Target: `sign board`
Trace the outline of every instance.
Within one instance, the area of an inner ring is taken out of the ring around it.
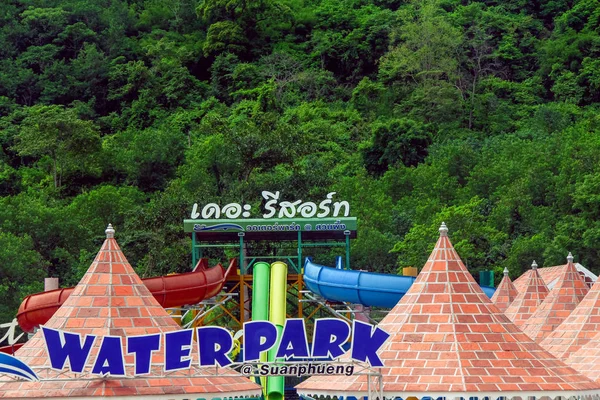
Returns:
[[[192,368],[192,352],[196,351],[198,356],[195,365],[199,367],[216,366],[224,367],[235,366],[229,355],[234,345],[234,339],[230,331],[222,327],[208,326],[169,332],[126,337],[86,335],[53,329],[41,326],[50,366],[54,370],[80,374],[91,370],[91,375],[121,377],[128,376],[125,363],[125,355],[133,355],[134,363],[133,376],[147,375],[151,371],[153,355],[158,354],[164,359],[163,368],[165,373]],[[287,319],[280,336],[278,327],[269,321],[253,321],[245,323],[243,329],[244,337],[243,362],[237,368],[242,374],[262,376],[303,375],[352,375],[353,366],[335,364],[334,360],[346,354],[350,360],[368,364],[373,367],[384,366],[378,353],[390,335],[379,327],[355,320],[352,327],[344,320],[332,318],[315,320],[312,343],[308,342],[308,337],[303,319]],[[32,369],[14,357],[5,355],[4,365],[0,358],[0,371],[28,380],[40,380]],[[260,362],[260,355],[272,349],[276,349],[276,358],[288,361],[265,364]],[[347,352],[343,347],[350,338],[352,343]],[[94,357],[91,349],[95,346],[100,347]]]
[[[357,219],[354,217],[343,217],[339,218],[325,218],[321,219],[313,218],[275,219],[257,219],[237,220],[233,221],[229,220],[184,220],[184,231],[200,233],[205,232],[299,232],[315,232],[336,231],[340,232],[349,231],[355,231],[357,227]]]

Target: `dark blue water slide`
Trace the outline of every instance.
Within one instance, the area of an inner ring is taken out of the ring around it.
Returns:
[[[390,308],[394,307],[410,287],[416,278],[409,276],[402,276],[362,271],[342,269],[340,261],[336,259],[336,268],[328,267],[313,263],[310,258],[306,258],[304,266],[304,281],[308,289],[314,293],[330,301],[348,302],[363,305]],[[482,290],[491,298],[496,289],[491,287],[481,286]]]

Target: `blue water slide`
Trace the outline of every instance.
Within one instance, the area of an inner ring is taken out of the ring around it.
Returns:
[[[313,263],[308,257],[304,265],[304,280],[306,287],[314,293],[330,301],[340,301],[371,306],[390,308],[394,307],[410,287],[416,278],[408,276],[402,276],[361,271],[341,269],[338,263],[338,268],[327,267]],[[483,290],[490,298],[496,289],[482,286]]]

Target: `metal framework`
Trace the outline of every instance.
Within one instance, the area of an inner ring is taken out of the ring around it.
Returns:
[[[192,267],[203,255],[203,250],[211,248],[230,249],[238,249],[240,271],[242,275],[249,273],[252,265],[257,259],[266,260],[272,259],[288,261],[288,265],[297,273],[301,273],[303,255],[305,249],[313,247],[344,247],[345,268],[350,270],[350,239],[356,237],[357,220],[353,217],[340,217],[338,218],[305,218],[283,219],[242,219],[220,220],[184,220],[184,231],[191,233],[192,241]],[[296,254],[284,255],[250,254],[246,245],[249,241],[290,242],[296,242]]]
[[[238,295],[234,293],[221,293],[212,298],[204,300],[194,305],[189,306],[168,308],[166,310],[179,324],[182,328],[186,329],[196,327],[202,325],[210,325],[210,321],[205,320],[210,314],[214,310],[222,308],[230,301],[232,301]]]
[[[210,324],[220,318],[227,316],[227,326],[235,331],[241,329],[246,321],[250,320],[252,287],[253,283],[252,268],[257,261],[284,261],[289,266],[287,283],[288,303],[288,317],[303,318],[308,322],[325,307],[324,303],[303,301],[306,294],[303,278],[302,258],[314,248],[342,248],[344,255],[344,267],[350,270],[350,239],[356,237],[356,218],[350,217],[338,218],[254,219],[208,220],[184,220],[184,231],[191,234],[191,258],[193,266],[211,249],[235,251],[237,253],[239,270],[227,277],[224,289],[228,296],[221,301],[200,303],[203,311],[194,316],[195,323]],[[260,244],[267,242],[271,248],[267,251],[261,250]]]
[[[204,300],[194,305],[168,308],[167,311],[178,324],[184,328],[189,328],[212,325],[218,318],[226,317],[228,321],[227,326],[234,331],[242,330],[244,322],[251,320],[246,316],[250,314],[250,302],[246,293],[252,293],[252,275],[232,275],[226,279],[232,285],[227,292],[223,292],[212,298]],[[288,297],[287,302],[292,306],[293,312],[286,315],[287,318],[305,318],[307,327],[310,332],[312,328],[311,320],[320,312],[325,310],[350,322],[349,314],[356,312],[347,305],[343,311],[327,303],[325,299],[320,298],[308,290],[304,290],[303,274],[289,274],[287,288]]]
[[[203,242],[197,232],[192,232],[192,265],[196,265],[199,259],[202,258],[204,249],[215,248],[223,249],[230,248],[238,249],[239,253],[238,266],[239,264],[241,274],[246,274],[251,271],[252,265],[257,261],[269,260],[278,261],[285,260],[290,267],[297,273],[301,273],[302,267],[302,258],[304,253],[304,249],[318,247],[344,247],[345,258],[344,263],[345,269],[350,269],[350,231],[344,231],[344,237],[343,241],[336,240],[324,241],[310,241],[303,239],[302,231],[298,231],[296,240],[297,244],[297,255],[248,255],[245,238],[246,234],[243,232],[238,232],[238,243],[229,243]]]
[[[212,377],[238,377],[242,375],[249,377],[256,377],[273,376],[260,373],[260,367],[264,365],[281,367],[285,366],[296,367],[297,372],[300,365],[310,365],[316,369],[330,367],[352,367],[352,375],[366,375],[368,384],[368,399],[384,400],[383,381],[380,369],[371,367],[366,364],[353,361],[343,361],[334,360],[330,361],[312,361],[304,363],[279,361],[267,362],[239,362],[230,364],[227,369],[216,367],[191,368],[169,372],[164,372],[162,365],[151,365],[152,377],[165,377],[172,378],[183,377],[187,378]],[[80,374],[67,371],[59,372],[57,376],[50,379],[40,379],[44,382],[85,381],[98,381],[98,376],[85,372]],[[34,369],[38,374],[51,373],[55,374],[58,372],[48,367],[39,367]],[[315,373],[297,373],[291,374],[282,374],[277,376],[291,376],[298,377],[315,375]],[[0,379],[0,383],[15,382],[24,382],[24,380],[14,377],[6,379]],[[136,376],[120,376],[118,380],[140,379]],[[125,368],[130,371],[134,369],[134,364],[126,363]],[[343,374],[335,372],[320,374],[333,376]],[[346,368],[341,368],[346,372]]]
[[[310,291],[305,290],[303,293],[303,299],[299,301],[306,303],[312,303],[318,305],[318,307],[326,310],[335,316],[351,324],[354,315],[364,311],[360,311],[353,308],[351,303],[345,302],[331,302],[320,296]],[[367,318],[371,324],[376,325],[380,322],[371,317],[370,308],[368,314],[363,314],[363,316]]]

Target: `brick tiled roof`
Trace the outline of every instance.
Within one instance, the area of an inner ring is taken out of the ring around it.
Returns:
[[[508,273],[508,269],[505,268],[504,272],[504,276],[493,295],[491,300],[501,311],[505,311],[508,307],[511,304],[518,294],[518,293],[511,280]]]
[[[558,358],[562,359],[566,359],[591,340],[600,330],[600,279],[594,285],[585,297],[564,321],[540,343],[545,348]]]
[[[214,396],[259,396],[261,391],[258,385],[226,368],[220,369],[219,373],[226,376],[215,376],[215,368],[205,368],[193,367],[189,370],[165,375],[162,365],[163,357],[161,350],[153,353],[151,374],[133,378],[133,355],[125,355],[127,378],[101,377],[89,374],[91,367],[87,367],[83,374],[79,375],[51,370],[42,334],[39,330],[15,355],[32,368],[42,380],[38,382],[24,382],[18,381],[0,384],[0,398],[77,398],[121,396],[141,396],[153,399],[185,399]],[[180,328],[154,298],[124,256],[114,238],[114,230],[109,226],[107,238],[92,264],[71,295],[48,322],[46,327],[83,334],[127,336],[174,331]],[[89,359],[94,360],[99,348],[99,340],[96,340]],[[193,352],[192,365],[197,364],[197,355]]]
[[[549,291],[546,285],[538,272],[536,261],[533,261],[532,268],[529,272],[529,279],[526,286],[523,291],[521,291],[510,305],[505,311],[505,315],[518,326],[522,326],[533,314],[548,295]]]
[[[555,283],[563,271],[565,266],[566,265],[561,265],[555,266],[541,268],[537,268],[537,271],[542,280],[547,287],[551,284]],[[532,270],[530,269],[517,278],[513,283],[518,292],[520,293],[527,288],[530,278],[531,273],[532,275]]]
[[[567,364],[592,380],[600,383],[600,331],[595,336],[575,352],[569,355],[566,361]]]
[[[567,265],[562,265],[540,268],[538,268],[538,272],[541,277],[548,288],[551,289],[557,284],[560,277]],[[579,263],[574,264],[582,278],[584,278],[589,287],[593,285],[597,278],[594,274]],[[519,293],[523,291],[527,286],[531,270],[528,270],[512,282]]]
[[[385,398],[430,396],[434,398],[449,395],[453,397],[516,396],[548,395],[597,394],[600,385],[592,382],[549,354],[514,325],[487,297],[466,269],[447,237],[447,228],[442,225],[440,238],[423,269],[409,290],[378,326],[392,335],[384,345],[380,354],[384,364],[381,369]],[[347,376],[314,376],[295,387],[300,395],[327,396],[365,396],[368,391],[367,377],[363,375]],[[371,383],[372,390],[377,388]]]
[[[569,253],[567,265],[559,279],[558,283],[549,293],[533,314],[521,327],[526,334],[533,339],[540,342],[560,325],[578,305],[588,292],[589,288],[574,266],[573,261],[573,256]]]

